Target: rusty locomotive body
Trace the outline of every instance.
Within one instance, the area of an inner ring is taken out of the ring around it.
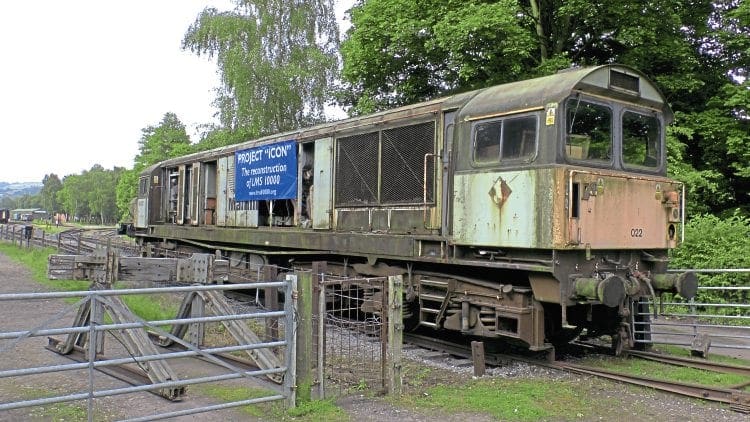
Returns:
[[[658,89],[641,73],[623,66],[613,65],[567,71],[551,76],[488,88],[366,116],[335,122],[165,161],[141,173],[134,230],[141,245],[189,251],[222,251],[236,268],[259,264],[299,265],[321,259],[353,275],[404,275],[411,324],[475,336],[515,339],[533,350],[544,350],[586,328],[591,334],[611,334],[620,346],[640,335],[633,329],[638,298],[666,291],[693,296],[697,285],[693,274],[667,275],[667,251],[679,244],[684,208],[683,185],[667,178],[664,133],[672,113]]]

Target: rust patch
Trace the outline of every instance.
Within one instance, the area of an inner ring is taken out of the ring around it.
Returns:
[[[502,177],[498,177],[493,184],[491,188],[488,193],[494,203],[501,209],[512,191],[506,182]]]

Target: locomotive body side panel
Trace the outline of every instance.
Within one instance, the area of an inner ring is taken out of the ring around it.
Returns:
[[[454,240],[456,244],[498,247],[541,248],[549,247],[550,233],[539,232],[541,216],[536,211],[540,209],[551,210],[551,199],[549,195],[539,195],[537,181],[549,178],[552,172],[548,169],[533,169],[535,170],[470,173],[456,174],[454,181]]]

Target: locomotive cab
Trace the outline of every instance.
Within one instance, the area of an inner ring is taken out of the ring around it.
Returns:
[[[666,274],[667,250],[677,246],[682,229],[684,192],[682,184],[666,178],[665,127],[672,119],[671,111],[657,88],[639,73],[621,66],[605,66],[597,68],[573,70],[561,75],[515,83],[481,92],[464,106],[459,117],[464,141],[458,145],[452,198],[453,236],[459,255],[547,267],[544,271],[531,268],[525,275],[510,271],[499,274],[508,284],[531,287],[533,297],[543,308],[547,340],[567,327],[588,328],[591,333],[615,334],[626,325],[628,331],[614,337],[633,340],[637,301],[642,297],[669,290],[691,298],[697,288],[694,274],[677,279]],[[519,326],[527,319],[541,331],[540,317],[514,311],[512,315],[496,311],[495,327],[501,327],[501,320],[513,319],[511,326]]]

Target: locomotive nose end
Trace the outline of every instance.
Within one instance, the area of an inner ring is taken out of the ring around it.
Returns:
[[[577,278],[575,281],[575,292],[578,296],[582,296],[593,300],[597,300],[606,306],[611,307],[617,306],[624,301],[626,295],[625,280],[619,276],[615,275],[611,275],[603,279],[595,278]]]

